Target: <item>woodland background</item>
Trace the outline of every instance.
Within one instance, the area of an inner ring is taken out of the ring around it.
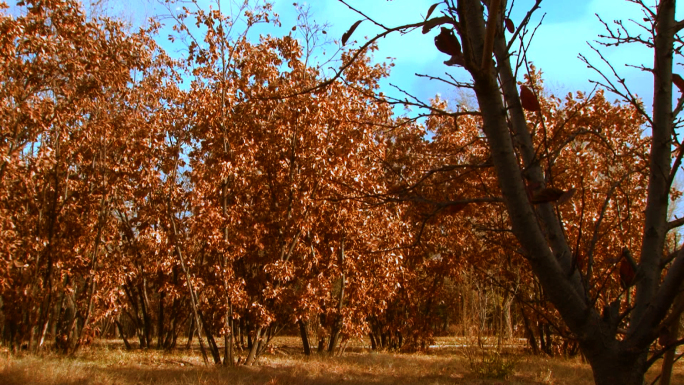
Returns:
[[[522,337],[533,354],[576,356],[580,349],[530,269],[510,228],[478,114],[468,109],[466,97],[457,106],[437,96],[426,103],[410,97],[393,98],[377,92],[393,64],[374,64],[374,45],[363,51],[341,48],[335,59],[348,66],[342,76],[324,86],[327,64],[309,59],[327,38],[326,27],[309,20],[305,5],[297,5],[300,19],[289,35],[248,39],[248,30],[259,23],[281,23],[267,2],[245,2],[231,15],[189,3],[170,6],[164,22],[176,31],[169,38],[183,53],[180,58],[160,48],[159,19],[136,31],[117,19],[89,15],[72,0],[18,1],[21,13],[0,13],[0,323],[2,343],[12,351],[53,349],[70,355],[99,338],[121,338],[127,348],[172,349],[198,340],[206,361],[252,365],[278,334],[300,335],[306,356],[316,351],[342,355],[349,341],[363,337],[374,350],[418,351],[428,349],[438,335],[494,337],[498,347]],[[619,299],[628,308],[636,269],[625,255],[640,248],[648,177],[648,138],[643,119],[633,106],[610,101],[602,89],[556,96],[545,90],[541,71],[529,65],[520,85],[537,107],[528,108],[527,120],[550,187],[539,190],[531,186],[528,197],[533,204],[552,203],[596,309]],[[682,243],[675,231],[666,240],[672,252]],[[423,109],[404,114],[400,107]]]

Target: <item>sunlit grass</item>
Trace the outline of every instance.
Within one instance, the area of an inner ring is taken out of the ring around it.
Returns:
[[[533,356],[517,353],[513,372],[505,379],[479,378],[469,370],[469,361],[458,347],[448,347],[457,344],[458,339],[439,339],[437,344],[445,347],[432,349],[426,353],[405,354],[367,351],[362,341],[350,344],[349,352],[340,358],[323,355],[303,356],[298,337],[279,337],[274,342],[274,348],[260,359],[256,366],[229,368],[204,365],[197,350],[178,349],[170,353],[152,349],[126,351],[118,341],[103,341],[83,350],[74,357],[64,357],[49,353],[8,357],[6,351],[0,351],[0,385],[46,384],[74,385],[81,384],[118,384],[129,385],[166,384],[255,384],[288,385],[311,384],[495,384],[593,384],[590,368],[579,358],[564,359]],[[684,366],[677,364],[673,383],[684,383]],[[648,378],[653,379],[659,368],[654,368]]]

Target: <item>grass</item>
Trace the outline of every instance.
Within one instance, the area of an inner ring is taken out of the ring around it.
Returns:
[[[152,350],[125,351],[118,341],[103,341],[83,350],[76,356],[67,358],[51,354],[9,356],[6,351],[0,350],[0,383],[5,385],[44,384],[74,385],[101,384],[145,385],[150,384],[217,384],[266,384],[270,385],[329,384],[513,384],[593,384],[590,368],[578,358],[568,359],[529,356],[519,353],[515,358],[515,366],[506,379],[481,378],[470,370],[468,358],[456,347],[433,348],[427,353],[405,354],[368,352],[360,342],[350,347],[343,357],[314,356],[306,358],[301,352],[299,339],[291,337],[280,337],[275,340],[274,349],[263,356],[256,366],[227,368],[213,366],[205,367],[196,351],[178,350],[171,352]],[[684,365],[678,364],[672,383],[684,383]],[[456,340],[443,339],[437,344],[443,346],[457,345]],[[648,378],[653,379],[659,368],[655,368]]]

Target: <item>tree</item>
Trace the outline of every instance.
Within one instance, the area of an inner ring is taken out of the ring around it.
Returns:
[[[25,14],[16,18],[0,14],[0,26],[3,30],[0,59],[2,78],[0,82],[3,160],[0,166],[0,206],[4,217],[0,242],[8,253],[2,255],[2,291],[5,339],[15,349],[24,344],[31,350],[42,347],[48,335],[55,337],[55,343],[62,351],[72,352],[95,335],[95,321],[109,314],[117,286],[115,276],[107,271],[111,266],[109,250],[116,248],[119,235],[113,213],[132,192],[131,185],[137,182],[137,172],[153,158],[145,155],[143,150],[153,147],[155,131],[140,111],[152,112],[162,101],[160,95],[149,94],[147,86],[158,86],[164,77],[166,62],[145,30],[129,35],[122,31],[122,24],[108,19],[88,21],[76,3],[69,1],[29,1],[17,3],[27,8]],[[150,82],[135,83],[134,74]]]
[[[647,122],[651,132],[647,177],[648,186],[645,211],[640,233],[642,240],[638,250],[624,250],[624,255],[625,287],[627,292],[634,292],[626,309],[620,307],[622,293],[618,293],[601,307],[592,301],[575,260],[564,223],[554,208],[554,199],[534,199],[535,195],[549,192],[550,177],[533,137],[530,121],[540,109],[538,95],[526,85],[519,89],[515,74],[526,61],[524,41],[518,53],[511,49],[517,38],[522,39],[529,30],[530,15],[539,7],[541,0],[537,1],[516,28],[508,17],[510,10],[506,1],[445,0],[430,8],[428,17],[437,10],[441,15],[413,24],[390,28],[376,22],[384,31],[371,38],[359,50],[392,32],[423,28],[424,34],[438,26],[443,26],[436,40],[437,48],[451,56],[446,65],[461,66],[472,76],[472,83],[466,85],[474,90],[480,109],[471,113],[480,115],[489,153],[511,229],[531,270],[577,340],[594,373],[597,384],[641,384],[646,369],[663,353],[682,342],[670,341],[649,356],[649,349],[656,341],[660,332],[677,318],[669,315],[678,313],[673,304],[684,279],[684,249],[680,247],[671,253],[666,248],[667,233],[684,222],[680,220],[667,222],[667,209],[673,181],[684,153],[674,130],[683,103],[672,109],[672,82],[683,83],[680,78],[672,74],[673,56],[678,55],[679,32],[684,24],[674,19],[675,0],[662,0],[653,8],[634,0],[644,11],[648,37],[634,36],[617,33],[611,35],[613,44],[643,43],[654,49],[654,101],[652,115],[633,97],[628,100]],[[349,64],[345,62],[333,78],[340,77]],[[436,78],[449,84],[459,86],[450,79]],[[450,115],[448,111],[440,110],[434,114]],[[353,27],[342,39],[349,40]],[[618,85],[624,85],[624,80],[617,78]],[[453,117],[466,113],[450,113]],[[633,94],[621,92],[629,98]],[[507,39],[506,30],[512,35]]]

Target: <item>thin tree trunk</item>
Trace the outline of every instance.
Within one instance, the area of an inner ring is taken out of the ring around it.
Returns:
[[[309,341],[307,329],[303,321],[300,319],[298,322],[301,337],[303,345],[304,350],[304,354],[307,356],[311,356],[311,351]]]
[[[164,345],[164,335],[165,337],[164,328],[164,304],[165,292],[161,291],[159,294],[159,304],[157,330],[157,349],[163,349]]]
[[[199,317],[198,308],[190,274],[186,266],[183,254],[178,244],[178,238],[179,236],[173,215],[171,211],[170,197],[167,201],[168,210],[168,214],[171,221],[174,240],[174,246],[180,262],[183,271],[185,275],[188,288],[190,293],[191,305],[195,319],[198,340],[200,345],[200,349],[205,365],[208,365],[208,359],[204,345],[201,330],[201,322]]]
[[[260,344],[262,329],[262,327],[257,327],[253,343],[252,341],[251,347],[245,362],[245,365],[248,366],[252,365],[255,362],[256,358],[256,354]]]
[[[195,333],[195,322],[196,322],[194,317],[190,317],[190,325],[187,339],[186,348],[189,349],[191,348],[192,340]]]
[[[132,348],[129,342],[126,337],[125,332],[119,320],[115,320],[115,323],[118,329],[120,337],[121,337],[124,343],[126,350],[131,350]]]
[[[345,257],[345,240],[343,236],[341,243],[340,252],[338,257],[338,261],[341,272],[340,275],[340,291],[338,299],[338,313],[330,337],[328,349],[328,353],[333,354],[336,347],[339,342],[340,335],[343,324],[343,317],[342,313],[346,282],[345,281],[344,265]]]

